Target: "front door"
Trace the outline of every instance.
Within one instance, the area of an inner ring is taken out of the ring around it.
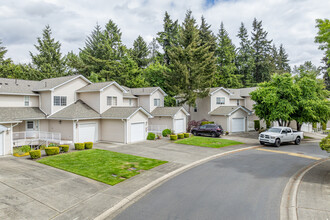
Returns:
[[[39,121],[37,120],[32,120],[30,121],[26,121],[26,138],[37,138],[37,134],[38,135],[36,131],[40,130],[39,129]]]

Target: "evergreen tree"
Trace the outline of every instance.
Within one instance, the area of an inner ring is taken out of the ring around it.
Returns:
[[[164,29],[162,32],[158,32],[157,35],[158,35],[157,40],[161,46],[164,52],[164,56],[163,59],[165,64],[168,65],[170,64],[169,51],[170,50],[172,46],[176,46],[178,45],[179,31],[179,27],[178,22],[177,20],[173,22],[170,17],[170,16],[166,11],[165,14],[163,28]]]
[[[43,35],[42,38],[38,37],[37,39],[38,43],[35,47],[38,51],[38,53],[34,55],[31,51],[30,55],[32,59],[32,67],[38,71],[40,76],[39,79],[50,78],[62,76],[67,75],[67,71],[66,60],[62,55],[60,51],[61,44],[52,37],[52,33],[51,29],[48,24],[43,31]]]
[[[248,33],[246,28],[242,22],[238,33],[237,36],[240,40],[239,46],[237,50],[236,62],[237,72],[241,77],[242,83],[245,86],[252,86],[253,84],[252,85],[253,78],[252,73],[254,66],[253,50],[252,47],[251,42],[249,39]]]
[[[316,37],[315,38],[315,42],[319,44],[319,49],[324,51],[325,52],[325,56],[327,60],[327,66],[330,66],[330,20],[328,19],[323,19],[325,20],[319,19],[317,19],[316,22],[317,23],[316,26],[318,28],[318,32]],[[330,73],[330,68],[327,69],[328,73],[329,75]]]
[[[5,47],[3,46],[1,46],[2,42],[0,39],[0,63],[1,62],[5,60],[5,58],[4,57],[7,51]]]
[[[236,70],[237,71],[235,63],[236,54],[235,51],[235,46],[232,42],[227,32],[224,27],[222,21],[221,23],[218,35],[217,46],[215,53],[216,55],[216,60],[217,70],[215,75],[215,79],[212,86],[217,87],[222,86],[228,88],[238,88],[242,86],[239,75],[235,75]]]
[[[187,103],[189,106],[189,112],[191,106],[195,106],[196,98],[198,97],[202,98],[208,95],[209,89],[212,84],[213,75],[216,69],[213,53],[209,51],[209,47],[206,45],[201,45],[201,42],[197,25],[191,11],[187,11],[186,16],[179,33],[179,42],[177,46],[173,45],[169,53],[169,57],[171,61],[171,71],[169,74],[170,81],[169,83],[175,93],[182,95],[182,103]]]
[[[201,20],[201,24],[199,28],[199,33],[201,41],[201,42],[202,47],[204,45],[209,46],[209,51],[211,52],[215,52],[216,48],[216,38],[210,29],[211,25],[208,25],[206,22],[205,18],[202,15]]]
[[[321,67],[321,71],[323,75],[324,83],[327,90],[330,90],[330,79],[328,70],[330,69],[330,62],[328,60],[327,56],[324,56],[322,60],[322,63],[325,65]]]
[[[148,57],[150,53],[149,49],[147,46],[147,44],[141,36],[137,36],[139,37],[134,41],[132,50],[131,51],[131,55],[133,59],[138,65],[139,68],[145,68],[148,64],[149,60]]]
[[[253,22],[253,30],[251,40],[252,38],[252,47],[254,51],[253,58],[254,56],[254,72],[253,70],[254,81],[258,83],[270,80],[271,76],[271,67],[272,69],[271,62],[271,57],[270,53],[271,49],[271,44],[272,40],[267,40],[267,36],[268,34],[265,30],[264,32],[262,25],[262,21],[257,21],[256,17]]]
[[[282,44],[281,44],[279,48],[278,54],[277,65],[279,72],[280,73],[286,73],[284,72],[290,73],[291,71],[291,67],[290,69],[288,55],[285,50]]]
[[[157,38],[153,38],[153,40],[149,43],[148,48],[150,52],[149,55],[149,59],[151,63],[160,62],[161,62],[161,53],[159,51],[159,45],[156,39]]]

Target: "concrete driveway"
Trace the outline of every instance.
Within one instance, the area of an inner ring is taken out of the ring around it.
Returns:
[[[57,169],[23,158],[4,157],[0,159],[0,219],[49,219],[59,214],[81,202],[87,199],[95,194],[110,187],[105,184],[83,177]]]

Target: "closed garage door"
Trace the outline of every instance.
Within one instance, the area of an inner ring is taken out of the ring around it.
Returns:
[[[4,135],[3,131],[1,134],[0,132],[0,156],[3,156],[4,154],[4,144],[3,141],[4,143],[4,139],[3,135],[4,137],[3,133]]]
[[[93,142],[97,141],[97,124],[95,123],[90,123],[88,124],[79,124],[78,128],[79,138],[79,142]]]
[[[144,122],[140,123],[132,123],[131,126],[131,134],[130,132],[131,138],[130,136],[131,143],[142,141],[146,140],[145,139],[145,129]]]
[[[233,118],[232,121],[232,132],[244,132],[245,130],[245,119],[243,118]]]
[[[176,119],[175,122],[175,133],[180,133],[184,132],[184,119]]]

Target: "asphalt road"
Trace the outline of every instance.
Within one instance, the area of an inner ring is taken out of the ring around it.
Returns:
[[[307,155],[323,157],[329,156],[316,145],[311,143],[298,146],[293,145],[281,146],[281,148],[267,147],[263,149],[286,151],[292,153],[296,153],[297,156],[288,155],[284,153],[271,152],[253,149],[253,150],[244,151],[219,158],[194,168],[168,181],[152,191],[132,205],[116,216],[115,220],[149,220],[178,219],[182,220],[233,219],[270,219],[279,219],[281,195],[290,177],[295,174],[298,170],[316,161],[302,156]]]

